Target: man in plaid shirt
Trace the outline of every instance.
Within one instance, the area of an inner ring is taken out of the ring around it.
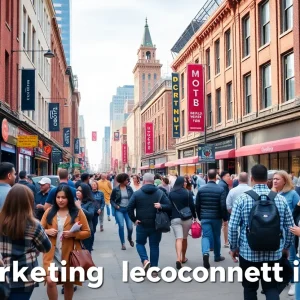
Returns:
[[[274,200],[276,206],[277,206],[280,217],[280,227],[283,233],[283,237],[280,243],[280,248],[276,251],[253,251],[249,246],[246,234],[250,212],[255,202],[250,196],[245,193],[238,197],[234,204],[229,224],[229,232],[230,254],[236,263],[239,256],[240,266],[243,272],[250,267],[255,267],[260,270],[264,263],[268,263],[268,267],[273,267],[275,263],[279,262],[283,255],[288,256],[288,250],[292,243],[293,236],[289,229],[294,226],[292,214],[284,197],[279,195],[278,194]],[[266,167],[262,165],[256,165],[251,169],[252,181],[254,183],[253,190],[259,195],[268,195],[270,191],[267,185],[268,176],[268,172]],[[275,281],[273,272],[269,272],[269,277],[272,279],[270,283],[263,280],[261,271],[260,278],[262,285],[267,300],[280,300],[279,296],[280,292],[276,281]],[[249,282],[243,275],[244,300],[257,300],[257,291],[259,287],[259,281],[255,282]],[[240,226],[240,235],[238,234]]]

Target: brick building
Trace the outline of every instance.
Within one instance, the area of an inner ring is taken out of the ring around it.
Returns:
[[[207,143],[212,143],[216,145],[216,167],[228,170],[232,173],[236,173],[242,170],[249,171],[255,163],[261,163],[272,169],[282,169],[299,173],[300,169],[300,140],[298,131],[300,111],[299,86],[299,56],[299,4],[286,1],[265,0],[257,1],[239,1],[228,0],[224,1],[208,1],[196,16],[197,24],[202,24],[188,42],[183,42],[190,27],[185,32],[172,49],[177,55],[172,65],[174,71],[180,73],[181,89],[181,121],[184,125],[181,129],[181,138],[176,140],[176,148],[179,157],[184,157],[185,152],[189,152],[189,158],[183,162],[179,160],[170,162],[170,165],[177,166],[180,173],[192,173],[197,170],[201,170],[203,166],[197,163],[197,144],[204,141],[203,134],[187,132],[187,95],[186,66],[190,63],[198,63],[205,64],[206,72],[205,76],[206,106]],[[215,6],[209,18],[205,20],[205,8],[211,7]]]

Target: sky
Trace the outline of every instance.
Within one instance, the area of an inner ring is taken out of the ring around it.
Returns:
[[[73,72],[78,76],[79,90],[81,94],[80,113],[84,115],[85,123],[85,130],[89,159],[91,164],[101,164],[102,148],[101,142],[104,135],[104,127],[109,125],[109,104],[118,86],[133,84],[133,75],[132,71],[137,61],[137,52],[142,40],[146,16],[148,19],[148,23],[152,39],[157,48],[157,57],[163,65],[162,70],[162,76],[172,73],[170,66],[173,59],[170,50],[206,1],[200,0],[72,0],[71,61]],[[98,142],[91,142],[92,131],[97,131]]]

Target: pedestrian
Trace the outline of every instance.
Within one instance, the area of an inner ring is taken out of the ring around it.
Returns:
[[[204,178],[203,179],[203,175],[201,172],[199,175],[196,184],[197,182],[197,189],[198,191],[201,187],[206,185],[206,182]]]
[[[286,171],[280,170],[281,171],[276,171],[273,176],[273,186],[272,190],[281,195],[285,198],[288,204],[291,211],[292,213],[300,199],[299,195],[298,194],[294,189],[294,185],[292,181],[292,179]],[[290,248],[289,251],[289,260],[292,267],[294,267],[294,261],[295,261],[297,257],[295,245],[294,240],[293,243]],[[295,289],[294,278],[292,278],[291,283],[290,290],[289,288],[288,295],[293,297],[295,293]]]
[[[140,189],[141,187],[140,179],[139,176],[135,175],[133,175],[132,178],[132,182],[131,186],[133,190],[133,192],[134,192]]]
[[[100,232],[104,231],[103,225],[104,217],[104,209],[105,205],[104,196],[103,192],[99,191],[98,189],[98,185],[97,181],[93,181],[91,185],[92,187],[92,193],[94,198],[97,203],[97,204],[95,207],[95,212],[93,220],[93,225],[94,233],[96,233],[97,226],[98,222],[98,218],[99,218],[100,228]]]
[[[0,251],[5,268],[9,267],[12,271],[14,261],[18,261],[18,269],[27,268],[27,270],[23,275],[28,280],[26,283],[20,278],[16,281],[13,276],[13,272],[8,273],[9,280],[10,294],[9,300],[29,300],[36,284],[30,276],[32,269],[38,266],[37,256],[39,252],[49,252],[51,248],[51,243],[42,226],[34,217],[33,213],[34,209],[34,197],[32,191],[25,185],[16,184],[9,192],[0,214]]]
[[[214,251],[214,262],[220,262],[226,259],[221,255],[221,233],[222,221],[226,224],[228,220],[228,213],[226,207],[226,192],[221,186],[216,184],[217,176],[216,170],[212,169],[208,171],[208,183],[204,186],[200,188],[197,194],[196,199],[196,210],[198,217],[201,222],[203,232],[202,241],[202,245],[203,263],[205,268],[208,269],[210,268],[209,257],[209,251],[213,247]],[[211,240],[213,240],[213,246],[211,245]]]
[[[129,184],[130,179],[128,174],[124,173],[120,173],[122,174],[118,174],[116,179],[120,186],[115,187],[112,192],[110,202],[112,206],[115,210],[115,216],[119,229],[119,236],[121,243],[121,249],[126,250],[125,242],[124,227],[124,220],[127,228],[127,239],[131,247],[134,247],[134,243],[132,240],[133,226],[131,221],[128,215],[127,209],[129,201],[133,193],[134,193],[132,189]]]
[[[251,170],[253,189],[242,194],[235,202],[233,207],[229,225],[230,255],[236,263],[239,256],[239,264],[244,273],[248,268],[253,267],[257,268],[260,273],[255,275],[260,279],[262,287],[267,300],[280,300],[279,295],[281,291],[278,288],[278,284],[275,280],[273,272],[269,273],[270,281],[265,281],[261,267],[266,263],[270,269],[284,256],[288,257],[288,250],[292,244],[293,237],[289,229],[294,226],[293,218],[288,205],[284,197],[280,195],[270,191],[267,185],[268,177],[268,172],[265,166],[257,164]],[[257,299],[257,291],[259,287],[259,281],[249,281],[243,275],[244,300]],[[260,202],[269,200],[270,205],[267,206]],[[265,215],[271,216],[268,218],[264,218]],[[272,223],[268,223],[270,219]],[[274,205],[277,207],[275,210]]]
[[[50,239],[52,245],[50,251],[43,255],[43,267],[46,273],[47,294],[50,299],[58,299],[57,285],[62,284],[60,276],[62,266],[61,261],[64,260],[67,262],[66,266],[67,282],[63,282],[64,288],[63,292],[65,300],[69,300],[73,298],[74,288],[74,284],[82,287],[82,283],[76,280],[75,283],[70,282],[69,269],[69,260],[71,252],[75,249],[82,250],[81,241],[89,238],[91,234],[88,222],[83,211],[76,206],[71,188],[67,185],[60,185],[55,192],[55,200],[51,208],[50,208],[45,212],[41,221],[41,225],[45,228],[46,233]],[[52,281],[48,269],[51,263],[54,263],[59,268],[58,273],[58,282]],[[69,232],[73,225],[78,222],[80,222],[82,228],[77,232]]]
[[[40,191],[35,194],[35,200],[34,198],[35,206],[35,215],[37,219],[41,220],[45,210],[45,204],[48,197],[49,193],[51,190],[51,182],[50,178],[46,177],[43,177],[39,182],[40,187]]]
[[[85,215],[88,222],[91,234],[87,239],[83,240],[83,245],[91,254],[94,238],[93,220],[95,209],[95,207],[93,203],[94,201],[90,187],[90,186],[84,183],[81,183],[77,188],[76,196],[78,200],[74,202],[78,209],[82,209]]]
[[[197,172],[195,172],[192,177],[191,179],[192,179],[193,190],[195,191],[197,187],[197,183],[198,177],[196,173]]]
[[[15,183],[16,177],[16,172],[13,164],[12,164],[8,162],[4,162],[0,163],[0,210],[4,204],[7,195],[11,188]]]
[[[162,237],[162,233],[156,230],[155,221],[157,210],[161,210],[165,212],[171,213],[172,206],[167,196],[154,185],[154,175],[150,173],[143,174],[144,184],[141,189],[133,194],[129,202],[127,209],[129,217],[136,226],[136,248],[139,255],[145,271],[149,269],[150,265],[157,268],[159,259],[159,245]],[[150,254],[150,262],[149,260],[145,246],[149,238]],[[157,277],[157,272],[153,272],[151,275]]]
[[[162,182],[162,184],[157,187],[162,188],[167,192],[168,195],[170,193],[171,187],[170,189],[169,179],[167,177],[163,177]]]
[[[162,182],[161,179],[161,175],[158,173],[156,173],[154,179],[156,180],[154,182],[155,186],[159,186]]]
[[[193,198],[193,192],[189,191],[184,188],[185,182],[185,178],[180,176],[177,179],[169,195],[169,198],[172,205],[171,224],[176,240],[175,245],[176,252],[177,256],[176,267],[177,269],[181,269],[183,264],[187,262],[186,253],[188,244],[187,242],[188,234],[194,218],[196,221],[196,213]],[[188,216],[183,217],[181,213],[182,210],[188,210]]]
[[[19,174],[19,179],[18,183],[26,186],[32,191],[34,196],[35,196],[35,195],[37,191],[36,186],[28,181],[27,172],[25,171],[20,171]]]
[[[101,178],[98,182],[98,190],[99,190],[104,194],[106,209],[107,213],[108,221],[111,221],[111,217],[110,216],[111,212],[110,207],[110,198],[112,191],[112,187],[110,181],[107,180],[107,178],[106,174],[102,173],[100,178]]]

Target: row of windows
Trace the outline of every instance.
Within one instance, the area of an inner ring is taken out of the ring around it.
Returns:
[[[157,74],[155,73],[153,77],[155,81],[156,79],[157,81]],[[142,79],[145,80],[146,76],[143,72],[142,77]],[[148,74],[148,80],[151,80],[151,74]]]
[[[158,112],[164,107],[163,101],[163,97],[162,99],[160,99],[153,105],[148,109],[142,117],[142,121],[144,121],[144,122],[149,119]]]

